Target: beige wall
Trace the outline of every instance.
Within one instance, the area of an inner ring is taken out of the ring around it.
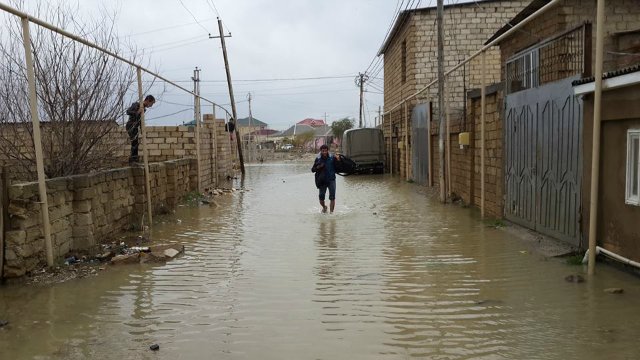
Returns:
[[[72,250],[95,250],[96,245],[115,236],[124,230],[141,224],[141,218],[146,211],[144,176],[143,167],[129,167],[90,174],[46,180],[54,255],[57,260]],[[9,215],[11,219],[6,234],[6,253],[5,276],[10,277],[22,276],[45,262],[45,246],[42,228],[37,182],[9,185]],[[196,162],[192,159],[183,159],[150,164],[150,173],[152,188],[152,206],[155,212],[175,207],[179,199],[189,192],[194,191]]]
[[[396,141],[401,143],[405,141],[405,136],[409,137],[409,149],[394,149],[388,157],[394,155],[394,166],[399,165],[400,176],[406,176],[405,167],[411,169],[411,158],[407,164],[405,151],[411,151],[410,122],[407,127],[405,122],[403,106],[396,107],[404,99],[422,89],[432,81],[437,79],[437,58],[436,13],[434,8],[414,12],[391,40],[384,54],[385,91],[384,100],[385,111],[397,108],[384,118],[385,141],[389,150],[393,141],[389,130],[398,127],[398,137]],[[450,69],[484,46],[484,42],[527,5],[530,1],[488,1],[490,2],[471,3],[445,7],[444,25],[445,51],[445,70]],[[481,82],[480,59],[477,58],[460,70],[452,73],[447,79],[447,92],[451,114],[462,114],[465,103],[464,89],[478,88]],[[488,85],[500,80],[500,54],[496,47],[487,52],[486,61],[485,81]],[[407,111],[409,116],[414,105],[427,99],[437,99],[437,84],[408,103]],[[407,81],[402,84],[402,44],[405,40],[407,44]],[[434,104],[434,118],[438,120],[439,114],[437,100]]]
[[[142,214],[146,213],[144,177],[143,166],[117,168],[68,177],[47,179],[47,188],[55,257],[60,258],[71,250],[90,249],[133,225],[139,226]],[[200,138],[200,165],[196,160],[195,128],[183,126],[147,127],[147,135],[150,161],[150,179],[153,211],[175,207],[180,198],[189,192],[198,191],[205,192],[226,181],[227,177],[235,175],[235,141],[224,130],[224,121],[205,115]],[[11,220],[6,236],[7,246],[5,273],[8,277],[23,275],[44,262],[44,241],[38,199],[38,188],[36,182],[16,183],[19,176],[13,173],[13,184],[9,188],[9,213]],[[122,128],[118,128],[109,142],[118,141],[121,162],[127,162],[130,146],[122,140],[128,141]]]
[[[597,226],[597,244],[607,249],[640,263],[640,207],[632,205],[625,204],[627,145],[627,130],[640,128],[640,86],[636,86],[603,92],[601,156],[599,199]],[[593,94],[584,97],[584,117],[583,176],[584,180],[582,200],[583,204],[583,213],[582,230],[584,234],[589,234],[590,207],[590,199],[593,121]]]
[[[587,22],[593,23],[593,34],[591,47],[592,51],[591,58],[595,59],[596,2],[597,0],[564,0],[557,6],[522,27],[522,30],[515,33],[500,43],[503,63],[513,55],[536,44],[541,41]],[[604,72],[615,70],[622,66],[627,66],[633,63],[639,63],[637,56],[626,56],[614,53],[620,50],[627,50],[633,47],[634,40],[639,39],[632,35],[626,36],[621,43],[613,33],[640,29],[640,0],[608,0],[605,12],[605,45]],[[592,61],[590,72],[592,75],[595,61]]]
[[[219,180],[234,174],[235,150],[235,142],[229,141],[229,134],[224,131],[224,120],[219,119],[214,122],[212,114],[205,114],[200,136],[201,174],[201,189],[217,186]],[[146,130],[147,146],[150,162],[158,162],[186,158],[196,158],[197,153],[196,148],[195,128],[187,126],[147,126]],[[9,169],[10,178],[15,181],[35,181],[35,161],[25,159],[34,159],[32,141],[29,134],[23,129],[17,130],[10,126],[0,126],[3,138],[20,138],[15,143],[23,159],[9,159],[6,153],[0,153],[0,166],[5,166]],[[94,149],[102,155],[99,169],[86,169],[91,171],[127,166],[130,149],[130,143],[124,128],[113,123],[113,129],[107,138]],[[42,126],[43,137],[47,136],[48,127]],[[143,147],[141,143],[139,150],[140,158],[143,154]],[[31,176],[24,168],[31,169]],[[50,163],[45,157],[45,166]]]

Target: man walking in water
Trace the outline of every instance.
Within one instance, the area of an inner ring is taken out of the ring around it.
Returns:
[[[319,202],[322,208],[323,213],[327,213],[327,207],[325,203],[325,197],[327,189],[329,189],[330,213],[333,213],[335,207],[336,177],[334,161],[341,161],[341,156],[338,154],[334,155],[330,154],[328,146],[325,144],[320,147],[320,153],[316,158],[312,167],[311,171],[315,173],[316,186],[319,190]]]
[[[134,102],[126,111],[126,113],[129,117],[125,127],[131,142],[131,150],[129,160],[129,165],[138,162],[138,150],[139,142],[138,135],[141,124],[141,114],[148,108],[152,107],[155,102],[155,98],[151,95],[147,95],[143,102],[143,107],[140,107],[139,102]]]

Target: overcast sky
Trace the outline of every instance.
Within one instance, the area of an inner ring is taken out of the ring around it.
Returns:
[[[252,94],[252,116],[280,131],[305,118],[327,119],[328,123],[346,117],[359,118],[359,90],[354,83],[354,78],[369,67],[381,45],[398,9],[435,6],[435,0],[156,0],[81,0],[80,6],[82,17],[98,17],[102,8],[117,13],[116,25],[118,34],[144,50],[151,69],[189,89],[193,87],[191,77],[196,66],[201,69],[201,94],[231,111],[220,39],[209,39],[209,34],[218,35],[217,15],[224,21],[225,33],[231,32],[232,37],[226,39],[227,48],[238,114],[241,119],[249,115],[248,94]],[[165,90],[154,89],[159,101],[148,114],[149,125],[180,124],[193,119],[192,96],[168,85]],[[371,126],[382,101],[383,72],[379,72],[366,88],[366,123]],[[36,0],[27,0],[27,11]],[[202,112],[211,112],[208,106]]]

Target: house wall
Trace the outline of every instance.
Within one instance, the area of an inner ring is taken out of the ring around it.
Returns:
[[[146,210],[144,169],[140,167],[128,167],[89,174],[50,179],[46,181],[54,258],[59,259],[72,250],[95,250],[95,245],[112,238],[126,229],[140,225],[142,217]],[[19,277],[36,268],[41,264],[46,263],[45,246],[41,220],[38,186],[36,182],[9,185],[9,205],[8,209],[10,220],[5,238],[6,244],[6,261],[4,271],[5,277]],[[182,159],[150,164],[151,196],[154,212],[175,207],[179,199],[194,189],[196,182],[196,164],[194,159]]]
[[[384,86],[385,90],[384,101],[385,112],[396,108],[384,117],[383,127],[387,149],[387,165],[394,155],[393,164],[401,176],[410,178],[411,174],[404,173],[406,168],[411,169],[411,157],[407,163],[406,151],[411,152],[411,124],[405,125],[404,106],[395,107],[405,98],[416,93],[437,78],[436,8],[412,12],[404,25],[400,27],[384,53]],[[481,48],[486,40],[527,5],[530,1],[489,1],[445,6],[444,27],[445,49],[445,69],[450,69]],[[464,90],[479,87],[481,83],[480,57],[453,73],[447,78],[447,90],[451,114],[462,114],[465,103]],[[500,53],[496,48],[487,51],[485,76],[487,85],[500,80]],[[437,98],[437,85],[424,92],[408,103],[407,111],[409,115],[416,104],[425,100]],[[402,44],[405,40],[407,45],[407,81],[402,84]],[[405,135],[409,137],[409,148],[391,149],[393,143],[404,143]],[[433,114],[436,120],[439,116],[438,102],[434,102]],[[394,141],[392,129],[397,127],[398,130]]]
[[[640,86],[603,92],[602,110],[601,147],[599,194],[598,200],[597,239],[598,245],[635,261],[640,261],[640,206],[626,205],[625,200],[627,149],[627,130],[640,127]],[[584,158],[583,175],[584,181],[583,204],[590,204],[591,169],[593,138],[593,95],[584,96]],[[582,229],[585,234],[589,233],[590,206],[584,206]]]
[[[595,59],[596,0],[564,0],[558,5],[522,27],[519,31],[500,42],[501,55],[503,64],[513,55],[557,34],[575,27],[586,22],[592,23],[594,27],[591,49],[592,51],[591,58]],[[605,72],[617,69],[622,62],[628,65],[629,57],[614,53],[619,49],[619,42],[613,33],[632,30],[637,30],[640,25],[640,1],[634,0],[608,0],[605,12],[605,46],[604,68]],[[628,46],[633,40],[628,36],[622,41],[622,46]],[[589,74],[593,74],[595,63],[593,60]]]
[[[452,199],[461,201],[466,204],[481,207],[481,99],[479,90],[474,90],[469,93],[468,100],[468,121],[461,118],[452,119],[450,127],[450,141],[451,157],[450,166]],[[503,197],[504,191],[503,168],[503,133],[501,115],[503,104],[502,86],[495,85],[487,88],[486,94],[485,125],[485,215],[498,218],[503,217]],[[436,124],[432,123],[431,156],[434,181],[434,185],[438,186],[440,170],[440,165],[438,145],[439,133]],[[460,149],[458,138],[460,132],[470,132],[470,145]]]

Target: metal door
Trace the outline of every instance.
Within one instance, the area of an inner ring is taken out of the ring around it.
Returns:
[[[540,232],[579,246],[580,235],[582,151],[582,100],[573,96],[571,82],[576,78],[570,78],[539,87],[518,92],[506,96],[504,133],[505,141],[505,218]]]
[[[411,116],[412,132],[411,136],[412,140],[412,157],[413,179],[416,183],[423,185],[428,185],[429,155],[429,144],[428,127],[430,123],[429,115],[430,117],[429,104],[419,104],[413,108]]]

